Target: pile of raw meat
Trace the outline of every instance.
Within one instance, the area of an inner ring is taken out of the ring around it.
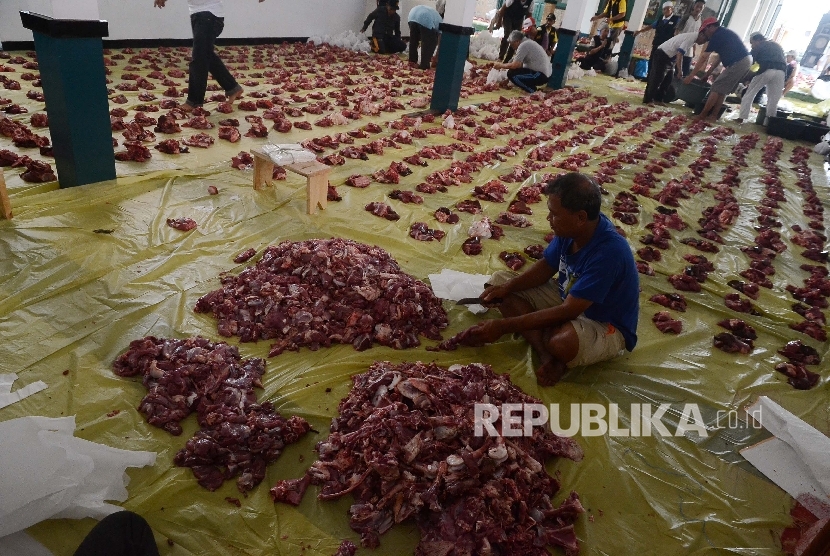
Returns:
[[[314,350],[336,343],[351,344],[359,351],[371,348],[374,342],[397,349],[403,349],[420,345],[419,335],[436,340],[442,339],[439,331],[449,324],[441,302],[427,285],[403,272],[393,258],[384,249],[338,238],[283,243],[266,248],[258,262],[237,276],[227,275],[221,278],[222,288],[209,293],[198,300],[194,311],[212,313],[218,320],[218,332],[224,336],[238,336],[242,342],[275,339],[268,356],[275,356],[286,350],[297,351],[304,345]]]
[[[316,446],[319,456],[303,479],[281,481],[271,490],[274,500],[298,504],[309,482],[320,485],[319,500],[333,500],[350,493],[355,500],[349,511],[351,528],[360,533],[364,547],[378,547],[380,537],[395,524],[414,518],[421,532],[421,540],[414,554],[436,556],[492,554],[521,556],[547,554],[547,546],[560,546],[570,555],[578,553],[579,548],[572,524],[583,510],[576,492],[572,492],[557,509],[550,501],[560,488],[559,482],[545,471],[545,462],[557,456],[579,461],[584,453],[572,439],[560,437],[541,427],[535,427],[532,436],[492,436],[475,434],[475,403],[541,403],[514,386],[507,375],[497,375],[486,364],[457,365],[447,368],[432,364],[375,362],[366,373],[355,376],[353,389],[339,405],[339,416],[332,421],[330,437]],[[502,431],[501,419],[494,422],[495,430]]]
[[[115,360],[113,367],[115,374],[124,377],[141,375],[148,392],[137,407],[149,423],[178,436],[182,431],[180,422],[192,412],[196,413],[200,429],[174,457],[175,465],[191,468],[200,485],[211,491],[218,489],[224,481],[237,477],[237,488],[246,493],[262,481],[268,464],[276,460],[285,446],[299,440],[311,427],[300,417],[283,418],[269,402],[258,403],[254,387],[262,387],[260,379],[265,369],[265,361],[257,358],[241,359],[237,348],[224,343],[214,343],[202,337],[194,337],[184,340],[149,337],[131,342],[129,349]]]

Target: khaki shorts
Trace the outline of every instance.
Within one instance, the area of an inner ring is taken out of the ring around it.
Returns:
[[[750,57],[746,56],[723,70],[713,83],[711,87],[711,92],[717,93],[723,95],[730,95],[735,89],[737,84],[741,82],[749,71],[751,64]]]
[[[565,364],[569,368],[589,365],[599,362],[609,360],[622,354],[625,349],[625,341],[622,333],[609,323],[603,323],[589,319],[582,314],[571,322],[576,332],[579,342],[578,352],[575,358]],[[513,294],[529,302],[535,311],[560,305],[562,300],[559,294],[558,284],[552,280],[541,286]],[[491,276],[489,281],[490,285],[499,285],[503,284],[519,274],[511,271],[498,271]]]

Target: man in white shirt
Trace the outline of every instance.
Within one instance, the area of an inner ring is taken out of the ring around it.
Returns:
[[[510,48],[516,51],[510,63],[495,63],[495,69],[508,69],[508,79],[517,86],[527,92],[531,93],[535,92],[537,87],[546,84],[552,72],[552,67],[550,58],[545,50],[536,42],[525,37],[521,31],[513,31],[508,37]]]
[[[192,56],[189,68],[188,95],[187,100],[181,107],[185,112],[191,112],[197,107],[201,107],[204,102],[209,72],[224,90],[228,100],[232,105],[242,94],[243,90],[214,51],[216,38],[220,35],[224,27],[224,10],[222,0],[188,0],[193,40]],[[154,0],[154,7],[164,8],[167,0]]]
[[[699,32],[702,20],[702,12],[705,6],[704,0],[697,0],[693,4],[689,13],[680,19],[676,35],[694,32],[695,33]],[[696,56],[695,47],[683,56],[682,75],[684,78],[689,73],[691,66],[692,59]]]
[[[672,76],[682,77],[682,69],[683,59],[686,53],[691,51],[694,45],[704,43],[704,38],[697,32],[691,32],[675,36],[659,45],[654,56],[654,66],[649,73],[647,84],[643,99],[644,104],[651,104],[655,102],[662,103],[666,101],[666,94],[672,82]]]

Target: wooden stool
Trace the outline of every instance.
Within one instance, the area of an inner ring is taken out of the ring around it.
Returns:
[[[286,169],[307,178],[307,214],[315,214],[318,206],[323,209],[327,207],[328,177],[331,171],[331,167],[314,160],[282,166]],[[252,149],[251,152],[254,158],[254,167],[253,186],[256,191],[273,185],[272,177],[274,168],[274,163],[266,153],[259,149]]]
[[[0,169],[0,214],[3,218],[8,219],[12,219],[12,209],[9,197],[8,196],[6,186],[3,175],[2,169]]]

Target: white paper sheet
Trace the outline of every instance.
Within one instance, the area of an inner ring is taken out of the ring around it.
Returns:
[[[739,451],[744,457],[769,478],[818,517],[822,518],[827,511],[826,505],[830,503],[830,439],[814,428],[766,397],[762,396],[745,410],[775,437]]]
[[[30,536],[24,530],[16,533],[0,538],[0,556],[53,556],[51,551]]]
[[[49,518],[76,518],[91,517],[99,519],[121,509],[105,501],[126,501],[128,477],[124,472],[127,467],[139,467],[155,464],[155,452],[134,452],[112,448],[74,437],[75,424],[74,417],[50,418],[34,416],[10,420],[0,423],[0,529],[0,537],[14,533]]]
[[[437,297],[453,301],[457,301],[464,298],[477,297],[482,293],[485,287],[484,285],[490,277],[489,275],[479,274],[471,274],[447,269],[443,269],[440,274],[432,274],[428,275],[432,289]],[[488,310],[485,306],[474,304],[466,307],[475,314],[486,312]]]
[[[0,374],[0,409],[17,402],[33,394],[41,391],[47,388],[46,382],[38,381],[31,383],[11,393],[12,384],[19,378],[17,374],[11,374]]]

